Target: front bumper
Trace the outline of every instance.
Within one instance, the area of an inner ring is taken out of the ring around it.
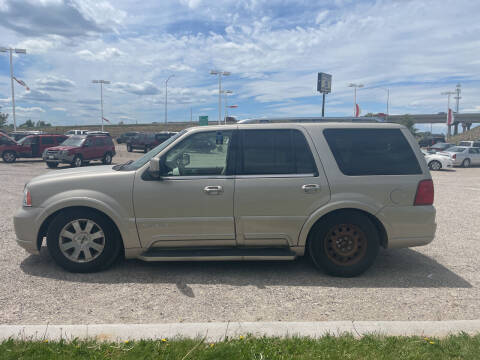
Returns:
[[[74,155],[51,154],[50,154],[44,154],[42,157],[43,160],[47,162],[62,163],[70,163],[73,161]]]
[[[32,254],[39,254],[38,237],[39,231],[41,224],[40,216],[41,216],[43,209],[34,207],[28,208],[22,207],[14,216],[13,220],[14,222],[14,227],[17,239],[17,244]]]

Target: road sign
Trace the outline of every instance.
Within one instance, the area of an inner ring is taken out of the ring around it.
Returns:
[[[208,124],[208,116],[199,116],[199,125],[202,126],[207,126]]]
[[[318,75],[317,86],[317,91],[321,93],[327,94],[331,92],[332,75],[331,74],[321,73],[319,71]]]

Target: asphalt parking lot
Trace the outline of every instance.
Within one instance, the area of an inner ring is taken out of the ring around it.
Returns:
[[[24,183],[35,176],[50,171],[41,160],[19,161],[13,164],[0,163],[0,324],[35,324],[138,323],[231,321],[311,321],[334,320],[444,320],[477,319],[480,313],[480,263],[479,259],[480,179],[480,168],[458,169],[434,173],[438,227],[436,239],[429,246],[400,250],[382,250],[374,266],[363,276],[351,279],[333,278],[317,271],[306,258],[291,262],[249,262],[147,263],[135,260],[125,261],[102,273],[90,274],[70,274],[56,266],[45,247],[39,256],[32,256],[16,245],[12,219],[13,214],[20,205]],[[119,163],[141,155],[141,153],[129,154],[122,150],[113,162]]]

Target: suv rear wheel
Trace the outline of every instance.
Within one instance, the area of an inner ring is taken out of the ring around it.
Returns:
[[[72,167],[81,167],[83,165],[83,161],[81,156],[80,155],[76,155],[73,160],[71,164]]]
[[[4,151],[2,155],[3,161],[7,163],[12,163],[16,161],[16,156],[15,152],[11,151]]]
[[[431,170],[437,171],[441,169],[442,168],[442,164],[438,161],[436,160],[432,160],[428,165]]]
[[[112,158],[111,153],[107,152],[104,156],[102,160],[102,163],[106,165],[110,165],[112,161]]]
[[[361,274],[369,268],[374,263],[379,251],[379,235],[377,229],[367,216],[359,212],[350,210],[345,210],[327,216],[319,221],[313,228],[308,240],[309,244],[308,248],[311,258],[316,266],[331,275],[345,277],[353,277]]]
[[[120,240],[115,229],[105,216],[94,211],[86,209],[80,210],[68,210],[57,215],[48,228],[47,239],[47,244],[49,252],[58,265],[71,272],[77,272],[82,273],[99,271],[111,266],[120,254],[121,248]]]
[[[462,162],[462,166],[465,168],[471,167],[470,166],[471,162],[470,159],[466,158],[468,159],[466,159]]]

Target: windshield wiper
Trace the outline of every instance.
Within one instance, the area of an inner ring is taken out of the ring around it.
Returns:
[[[111,169],[115,170],[121,170],[126,166],[132,163],[134,161],[132,160],[128,160],[128,161],[122,164],[116,165]]]

